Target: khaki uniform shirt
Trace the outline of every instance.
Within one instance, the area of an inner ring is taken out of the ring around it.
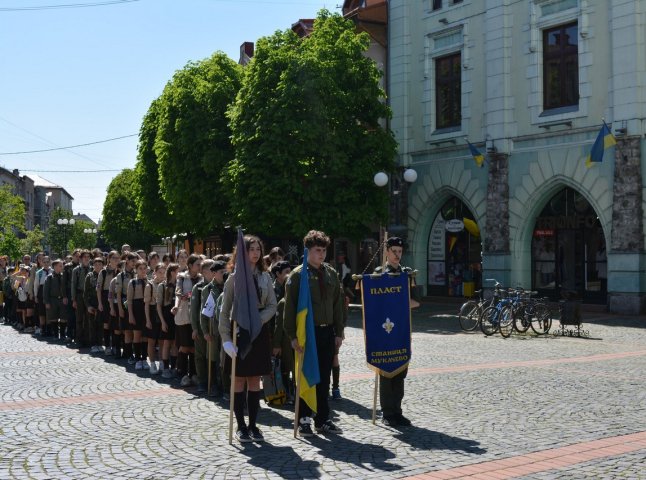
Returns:
[[[321,268],[317,270],[308,265],[309,286],[311,294],[314,322],[315,326],[329,325],[334,327],[336,337],[343,337],[344,331],[343,315],[344,297],[337,273],[328,263],[323,263]],[[303,268],[300,264],[292,271],[286,283],[285,294],[284,329],[290,340],[296,339],[296,319],[301,277]],[[321,290],[321,282],[324,287],[324,291]]]

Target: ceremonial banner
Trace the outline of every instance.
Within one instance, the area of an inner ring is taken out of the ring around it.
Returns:
[[[397,274],[363,275],[361,283],[362,287],[364,333],[366,352],[366,359],[369,367],[386,377],[390,378],[399,373],[407,367],[411,357],[411,320],[409,278],[407,271]]]

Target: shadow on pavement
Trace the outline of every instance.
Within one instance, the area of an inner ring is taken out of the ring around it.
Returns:
[[[326,436],[318,435],[303,440],[304,443],[308,443],[320,450],[320,454],[328,459],[334,460],[356,465],[364,469],[381,472],[393,472],[403,469],[400,465],[388,463],[387,460],[396,458],[396,454],[392,451],[380,445],[353,441],[341,435],[331,434]]]
[[[319,463],[311,460],[304,460],[290,447],[282,447],[274,446],[269,443],[259,444],[255,443],[240,444],[239,452],[248,457],[247,463],[254,466],[270,472],[274,472],[283,478],[292,479],[301,479],[318,478],[322,475],[319,470]]]
[[[480,455],[485,454],[487,450],[480,447],[480,443],[473,440],[455,437],[438,432],[415,426],[400,427],[394,437],[400,441],[409,445],[414,448],[424,450],[457,450],[469,454]]]

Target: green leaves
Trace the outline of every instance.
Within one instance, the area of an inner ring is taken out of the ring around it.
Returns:
[[[160,238],[147,230],[141,221],[137,220],[137,207],[135,199],[135,193],[137,189],[135,170],[125,169],[112,180],[107,189],[107,194],[103,209],[103,221],[101,227],[104,236],[108,243],[115,247],[127,243],[136,249],[140,248],[147,249]]]
[[[13,193],[11,185],[2,185],[0,188],[0,236],[14,231],[23,232],[25,228],[25,208],[24,203],[21,197]]]
[[[320,228],[333,235],[359,238],[373,224],[386,217],[387,195],[372,184],[372,176],[379,170],[391,171],[394,167],[395,143],[390,134],[378,122],[391,114],[383,101],[384,94],[379,85],[380,73],[373,61],[363,55],[369,44],[366,34],[356,34],[354,25],[340,16],[323,10],[316,21],[311,36],[299,40],[292,31],[279,32],[258,42],[256,54],[245,72],[242,89],[229,112],[236,155],[229,167],[224,183],[229,195],[236,223],[241,223],[251,230],[278,237],[301,236],[310,228]]]

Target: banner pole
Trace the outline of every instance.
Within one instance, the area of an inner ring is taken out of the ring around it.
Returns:
[[[301,397],[300,399],[301,381],[302,367],[303,362],[304,352],[298,352],[298,364],[297,373],[295,381],[296,381],[295,406],[294,430],[293,434],[295,439],[298,437],[299,416]]]
[[[230,389],[229,429],[229,445],[231,445],[233,440],[233,427],[234,407],[235,389],[236,371],[236,367],[237,353],[232,359]],[[235,349],[237,340],[236,329],[237,331],[237,322],[234,320],[232,323],[233,343]]]
[[[378,394],[380,378],[379,377],[379,373],[375,371],[375,379],[374,388],[373,401],[372,422],[373,426],[374,424],[375,426],[376,422],[377,398]]]

